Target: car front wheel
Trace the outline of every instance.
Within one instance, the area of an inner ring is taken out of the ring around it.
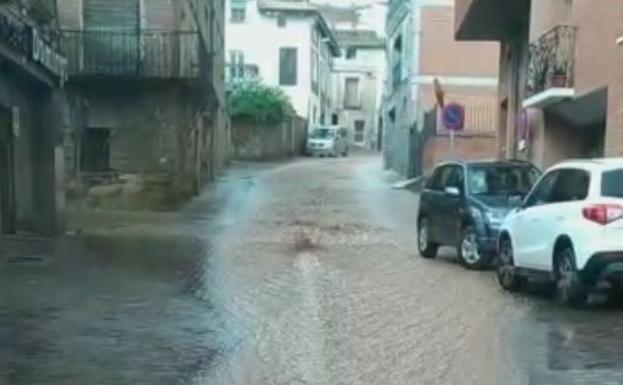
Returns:
[[[510,292],[515,292],[521,290],[524,282],[523,278],[519,273],[514,263],[513,250],[511,241],[507,237],[501,241],[498,258],[497,269],[497,279],[503,289]]]
[[[429,224],[428,219],[424,218],[419,221],[418,226],[418,247],[420,255],[424,258],[430,259],[436,257],[438,249],[438,245],[431,241]]]
[[[587,303],[588,297],[588,292],[576,267],[575,256],[574,249],[570,246],[566,246],[559,249],[556,255],[555,274],[558,297],[563,304],[573,307],[580,307]]]
[[[465,227],[462,232],[459,246],[457,251],[461,262],[467,269],[476,270],[484,269],[490,265],[490,256],[483,253],[480,249],[478,242],[478,237],[475,228],[471,225]]]

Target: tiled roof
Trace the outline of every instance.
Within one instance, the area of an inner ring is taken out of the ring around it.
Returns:
[[[322,30],[323,35],[329,39],[329,45],[334,55],[337,56],[340,54],[340,48],[333,31],[322,14],[318,10],[315,6],[310,4],[307,0],[258,0],[258,7],[260,11],[271,12],[297,12],[308,13],[312,16],[315,17]]]

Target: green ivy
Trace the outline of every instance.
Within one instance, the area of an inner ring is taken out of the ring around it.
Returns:
[[[233,84],[229,97],[230,118],[235,122],[262,124],[279,124],[289,115],[293,113],[293,108],[287,95],[279,88],[265,85],[257,81],[240,81]]]

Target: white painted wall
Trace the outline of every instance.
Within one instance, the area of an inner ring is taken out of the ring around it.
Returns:
[[[359,48],[355,59],[347,59],[343,56],[336,59],[334,64],[335,76],[336,103],[339,113],[341,125],[349,129],[350,135],[354,138],[355,120],[365,120],[364,140],[361,144],[367,147],[374,147],[377,139],[378,117],[382,115],[383,101],[383,89],[386,76],[386,65],[385,52],[383,48],[373,49]],[[359,78],[361,109],[357,110],[346,109],[344,105],[344,86],[347,78]]]
[[[227,61],[229,61],[229,51],[238,50],[244,52],[244,63],[258,65],[261,80],[267,85],[281,87],[289,97],[298,115],[309,120],[311,124],[319,119],[322,110],[320,98],[312,92],[311,75],[312,31],[316,23],[311,16],[287,16],[285,27],[278,27],[277,17],[260,13],[257,4],[257,0],[247,0],[246,21],[242,23],[231,23],[231,0],[226,0],[226,41]],[[280,47],[296,47],[298,51],[297,66],[297,86],[279,86],[279,51]],[[326,113],[326,118],[330,120],[331,108]],[[315,110],[317,115],[312,116]],[[330,65],[326,61],[325,66]]]

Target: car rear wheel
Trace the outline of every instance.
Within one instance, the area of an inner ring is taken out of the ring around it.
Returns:
[[[524,278],[519,273],[516,266],[514,264],[514,260],[512,244],[509,238],[504,238],[501,242],[498,258],[497,269],[496,268],[498,282],[504,290],[511,292],[516,292],[522,289],[524,282]]]
[[[588,297],[588,292],[580,276],[576,266],[574,249],[570,246],[564,246],[557,252],[555,260],[555,271],[557,291],[559,300],[564,304],[573,307],[580,307],[586,304]]]
[[[429,223],[426,218],[422,218],[418,224],[418,247],[420,255],[424,258],[430,259],[436,257],[439,245],[431,241]]]
[[[478,242],[478,237],[475,228],[470,225],[463,229],[459,246],[457,251],[461,262],[467,269],[476,270],[487,268],[490,264],[491,257],[481,251]]]

